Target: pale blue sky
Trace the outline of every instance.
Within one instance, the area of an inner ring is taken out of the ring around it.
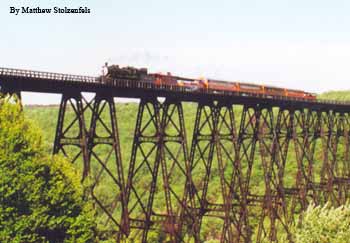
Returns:
[[[157,0],[139,1],[133,0],[125,1],[107,0],[103,1],[91,0],[0,0],[0,66],[91,75],[98,75],[104,62],[147,67],[152,71],[170,71],[175,74],[194,77],[205,76],[218,79],[239,80],[303,89],[314,92],[350,89],[350,70],[349,66],[350,54],[350,1],[302,0],[287,1],[283,0],[254,1],[250,0],[212,1],[188,1],[181,0],[173,1]],[[22,15],[16,16],[8,13],[10,6],[51,7],[73,7],[86,6],[90,8],[92,13],[85,15]],[[24,94],[24,103],[58,103],[59,96],[51,96]]]

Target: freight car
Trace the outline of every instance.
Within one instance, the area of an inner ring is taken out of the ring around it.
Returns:
[[[279,97],[288,97],[299,98],[309,100],[316,100],[316,96],[317,95],[300,90],[288,89],[277,87],[253,84],[242,82],[230,82],[226,81],[202,78],[195,79],[179,77],[180,76],[174,76],[169,73],[165,74],[157,73],[148,73],[148,69],[144,68],[124,67],[122,68],[117,65],[106,66],[106,64],[104,74],[97,80],[100,82],[110,84],[115,80],[122,79],[131,80],[137,82],[143,82],[152,83],[156,85],[168,85],[181,87],[186,91],[194,91],[206,90],[218,93],[226,91],[237,92],[247,95],[252,95],[257,94],[264,95],[271,98],[278,96]]]

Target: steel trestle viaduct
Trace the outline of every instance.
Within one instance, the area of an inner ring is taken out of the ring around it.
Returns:
[[[83,179],[88,179],[90,183],[88,195],[94,200],[96,206],[104,215],[105,223],[115,230],[117,243],[127,239],[136,238],[143,242],[151,242],[151,232],[160,231],[169,242],[203,242],[202,230],[205,217],[214,224],[218,224],[220,235],[215,235],[223,242],[278,242],[278,233],[287,241],[292,242],[291,225],[301,223],[297,215],[311,203],[322,204],[329,202],[336,207],[349,199],[350,177],[349,137],[350,133],[350,104],[330,101],[306,101],[298,99],[279,97],[270,98],[263,95],[244,95],[233,92],[216,93],[212,92],[191,92],[175,86],[139,83],[128,80],[116,80],[110,85],[96,83],[95,78],[90,77],[0,68],[0,85],[2,93],[16,94],[25,91],[62,94],[53,152],[67,154],[71,147],[75,147],[76,155],[71,157],[72,161],[83,161],[81,168]],[[116,111],[115,97],[140,98],[131,151],[130,161],[122,161]],[[197,102],[197,110],[194,122],[191,144],[188,144],[182,102]],[[108,177],[108,182],[114,189],[101,194],[97,189],[101,184],[102,178]],[[211,183],[219,183],[220,191],[215,192],[216,198],[209,197]],[[90,101],[85,100],[81,92],[95,92],[95,98]],[[146,185],[138,183],[145,172],[148,176]],[[158,191],[164,192],[163,203],[155,197]],[[73,120],[67,121],[68,109],[74,114]],[[75,123],[78,128],[73,137],[69,135]],[[285,181],[288,176],[293,178],[292,183]],[[104,154],[99,153],[99,148],[106,149]],[[107,194],[112,200],[104,202]],[[257,165],[262,173],[255,173]],[[317,147],[322,148],[321,153],[317,152]],[[295,159],[288,160],[292,153]],[[158,97],[164,97],[164,101],[159,101]],[[212,182],[215,176],[219,181]]]

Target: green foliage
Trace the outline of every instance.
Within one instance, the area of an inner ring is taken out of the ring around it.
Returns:
[[[203,242],[205,243],[219,243],[220,241],[216,239],[212,239],[210,240]]]
[[[22,113],[21,112],[21,108],[19,104],[11,104],[7,98],[3,99],[0,99],[0,160],[21,160],[30,159],[38,155],[41,151],[41,136],[37,131],[38,129],[32,124],[26,121]]]
[[[329,207],[329,205],[315,207],[314,205],[310,205],[307,210],[303,215],[303,224],[296,229],[296,243],[345,243],[350,241],[350,205],[348,204],[343,206],[336,208]]]
[[[350,101],[350,91],[330,91],[328,92],[323,93],[319,95],[318,94],[318,99],[330,100],[345,101]]]
[[[90,206],[84,202],[82,195],[83,189],[79,180],[80,176],[70,163],[59,157],[45,156],[41,143],[41,137],[34,125],[25,119],[18,104],[12,104],[3,99],[0,103],[0,242],[24,242],[28,243],[33,242],[64,242],[68,243],[79,242],[92,242],[94,238],[94,225]]]

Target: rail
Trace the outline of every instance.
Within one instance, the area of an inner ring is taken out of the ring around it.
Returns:
[[[350,105],[350,101],[340,101],[320,99],[314,100],[305,99],[296,97],[276,96],[272,96],[264,94],[248,92],[226,91],[222,91],[218,92],[214,90],[198,89],[196,90],[176,85],[162,84],[161,85],[152,83],[144,82],[138,82],[135,80],[122,79],[118,79],[108,80],[107,83],[101,83],[97,77],[88,76],[80,75],[75,75],[58,73],[37,71],[19,69],[9,68],[0,68],[0,77],[3,76],[18,78],[25,78],[40,79],[60,81],[76,82],[108,86],[118,88],[132,88],[139,89],[158,90],[178,92],[185,93],[199,93],[216,96],[243,96],[275,100],[295,101],[300,102],[305,102],[317,104],[338,105]]]
[[[8,68],[0,68],[0,76],[22,77],[30,78],[47,79],[51,80],[68,81],[79,82],[92,83],[96,82],[96,77],[87,76],[79,75],[64,74],[58,73],[49,72],[35,71],[18,69]]]

